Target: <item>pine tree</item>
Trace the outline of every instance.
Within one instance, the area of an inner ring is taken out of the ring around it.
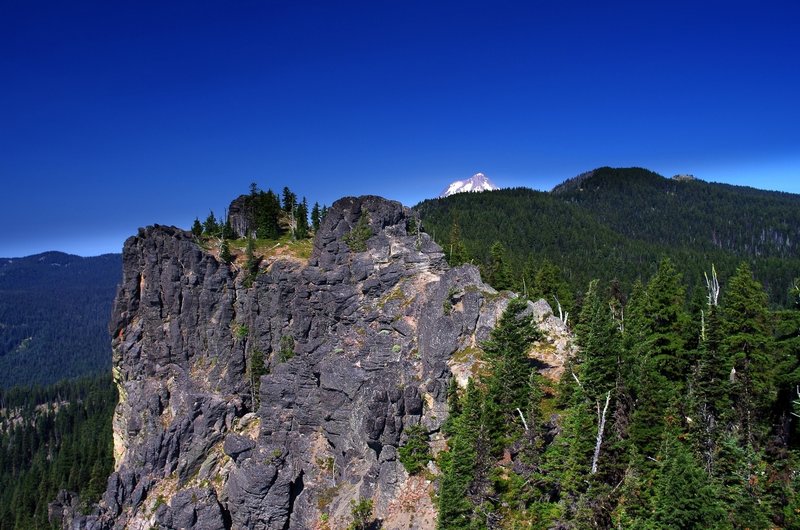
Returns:
[[[309,235],[308,212],[307,201],[304,196],[302,200],[295,209],[295,224],[294,237],[297,239],[306,239]]]
[[[512,288],[511,274],[509,266],[507,262],[506,254],[506,250],[503,244],[496,240],[491,247],[490,252],[490,262],[487,268],[487,275],[488,283],[498,290],[506,290]]]
[[[600,292],[599,282],[595,280],[590,283],[582,308],[580,325],[576,327],[576,336],[581,347],[584,366],[582,372],[584,374],[583,381],[588,397],[595,401],[600,399],[609,391],[615,388],[617,383],[620,352],[618,328],[613,318],[608,300],[604,298]]]
[[[564,281],[560,268],[549,260],[545,259],[536,271],[529,286],[532,299],[541,298],[545,299],[551,306],[558,316],[565,320],[565,315],[572,307],[574,302],[572,293],[566,281]]]
[[[477,447],[479,434],[482,430],[482,394],[471,379],[464,395],[462,412],[455,421],[453,436],[448,440],[449,451],[440,453],[440,466],[442,470],[438,504],[439,510],[437,528],[441,530],[459,530],[470,527],[474,508],[469,496],[471,484],[475,477],[478,456]]]
[[[428,433],[422,425],[418,423],[406,429],[406,441],[398,448],[398,457],[408,473],[412,475],[420,472],[424,469],[431,457],[430,448],[428,443],[429,439]]]
[[[292,213],[297,204],[297,197],[288,187],[284,187],[282,195],[283,202],[282,203],[282,207],[285,212]]]
[[[222,238],[227,239],[236,239],[237,235],[232,226],[229,219],[227,219],[221,230],[221,234]]]
[[[707,529],[721,529],[730,527],[725,518],[725,512],[719,500],[719,490],[702,469],[689,448],[677,439],[676,433],[672,432],[670,438],[662,467],[655,483],[654,510],[653,518],[656,528]]]
[[[210,211],[204,223],[203,227],[203,231],[205,235],[213,237],[220,235],[220,228],[218,223],[214,215],[213,211]]]
[[[461,230],[456,220],[454,220],[450,232],[450,240],[448,250],[448,255],[447,260],[451,267],[455,267],[462,264],[469,262],[469,257],[464,243],[461,236]]]
[[[316,232],[319,230],[321,222],[321,214],[319,202],[315,202],[312,208],[311,215],[311,221],[314,232]]]
[[[228,264],[232,262],[233,258],[231,253],[227,239],[223,239],[221,243],[220,248],[219,257],[223,262]]]
[[[203,226],[200,221],[199,218],[195,218],[191,230],[192,234],[197,238],[198,238],[202,235],[203,231]]]
[[[512,425],[519,425],[521,421],[518,413],[527,409],[530,397],[530,384],[531,366],[528,351],[533,341],[541,336],[531,319],[531,315],[527,311],[527,301],[521,298],[516,298],[511,300],[495,328],[490,335],[490,340],[484,343],[483,348],[489,364],[490,373],[485,382],[487,390],[486,402],[488,434],[495,450],[501,448]]]
[[[647,353],[652,359],[656,368],[670,381],[679,383],[684,380],[688,367],[688,361],[685,349],[686,343],[686,334],[689,327],[689,319],[684,310],[685,292],[680,276],[669,259],[664,259],[660,265],[658,271],[647,285],[647,300],[644,307],[649,323],[649,332],[646,342]]]
[[[738,423],[743,428],[746,443],[751,444],[756,442],[756,437],[765,435],[769,425],[769,409],[775,398],[774,372],[775,360],[770,330],[766,296],[760,284],[753,279],[749,266],[743,262],[730,280],[723,300],[722,331],[724,338],[721,346],[733,365],[730,386],[738,417]]]

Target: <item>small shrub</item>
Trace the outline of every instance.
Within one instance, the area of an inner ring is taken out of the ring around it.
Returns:
[[[278,359],[279,357],[279,362],[285,362],[292,358],[295,354],[294,349],[295,343],[293,337],[290,335],[286,335],[281,337],[280,341],[280,345]]]
[[[352,523],[348,526],[348,530],[367,530],[370,526],[373,520],[373,501],[370,499],[360,499],[357,503],[354,499],[350,501],[351,507],[351,515],[353,519]]]
[[[249,328],[245,325],[241,324],[237,324],[234,328],[234,337],[240,340],[246,338],[249,334]]]
[[[348,234],[343,237],[343,241],[347,244],[350,249],[355,252],[362,252],[367,250],[366,241],[373,235],[371,227],[369,225],[369,219],[367,213],[362,213],[358,221]]]

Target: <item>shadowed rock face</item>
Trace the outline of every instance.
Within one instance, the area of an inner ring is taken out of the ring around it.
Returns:
[[[325,512],[333,529],[346,526],[352,498],[373,498],[376,517],[390,520],[409,478],[396,456],[406,428],[421,421],[436,442],[447,411],[445,402],[450,370],[447,363],[454,352],[485,339],[509,300],[481,282],[476,267],[448,268],[440,248],[426,235],[406,231],[412,212],[397,202],[369,196],[343,198],[332,205],[315,239],[309,263],[288,259],[273,262],[250,283],[235,267],[224,264],[198,246],[188,233],[173,227],[151,226],[125,242],[124,271],[112,318],[114,370],[121,398],[114,420],[116,467],[100,506],[92,516],[73,516],[66,505],[64,524],[70,528],[258,529],[311,528]],[[345,237],[365,214],[372,234],[363,253],[350,250]],[[258,379],[250,376],[254,351],[263,354],[267,373]]]

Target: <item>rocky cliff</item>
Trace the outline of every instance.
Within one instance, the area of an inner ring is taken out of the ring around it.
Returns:
[[[431,483],[420,477],[409,477],[396,455],[409,426],[421,423],[430,434],[434,451],[444,446],[439,430],[447,416],[446,391],[452,372],[464,379],[476,361],[471,353],[489,333],[509,299],[481,282],[476,267],[449,268],[438,245],[414,229],[413,213],[399,203],[371,196],[341,199],[332,206],[316,236],[310,260],[287,257],[263,263],[255,277],[234,265],[227,265],[197,244],[189,233],[171,227],[151,226],[125,242],[124,271],[112,318],[114,372],[121,398],[114,418],[115,468],[100,506],[89,516],[75,516],[66,497],[53,510],[64,515],[64,527],[95,529],[263,529],[342,528],[349,522],[350,500],[372,498],[376,517],[387,528],[432,528],[435,523]],[[557,365],[566,350],[566,330],[548,314],[549,307],[532,305],[539,319],[555,331],[549,362]]]

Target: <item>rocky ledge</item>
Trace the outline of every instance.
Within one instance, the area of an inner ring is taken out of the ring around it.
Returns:
[[[439,429],[447,416],[446,391],[453,372],[464,374],[475,360],[470,353],[457,362],[458,352],[473,352],[487,336],[512,295],[484,285],[475,266],[448,267],[441,249],[418,226],[412,211],[396,202],[367,196],[342,198],[332,206],[315,238],[312,256],[307,262],[291,258],[273,260],[254,275],[222,262],[198,245],[190,233],[173,227],[151,226],[126,242],[123,255],[124,270],[112,317],[114,373],[121,399],[114,418],[115,469],[101,503],[91,515],[76,515],[74,498],[63,494],[50,510],[69,529],[269,529],[344,528],[349,521],[350,501],[369,498],[384,528],[432,528],[436,522],[430,481],[408,475],[397,457],[408,427],[422,423],[436,450],[444,445]],[[567,352],[566,331],[540,302],[532,313],[561,336],[550,345],[548,362],[558,364]]]

